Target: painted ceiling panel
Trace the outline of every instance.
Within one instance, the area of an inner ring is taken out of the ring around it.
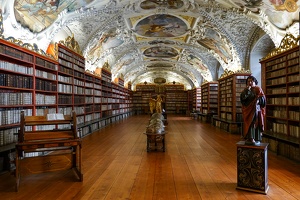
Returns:
[[[300,1],[296,0],[174,0],[103,0],[99,1],[87,0],[54,0],[48,1],[30,0],[0,0],[3,19],[3,28],[2,32],[5,37],[13,37],[25,42],[38,44],[42,50],[46,50],[50,43],[57,42],[69,36],[74,36],[80,47],[86,59],[86,66],[88,70],[92,71],[108,62],[114,77],[123,76],[126,82],[137,84],[142,83],[146,80],[151,82],[156,78],[164,78],[170,82],[180,82],[185,84],[187,88],[199,87],[204,81],[215,80],[223,70],[237,70],[249,67],[249,52],[258,51],[268,51],[273,46],[268,39],[266,45],[255,45],[255,42],[263,42],[259,38],[270,38],[275,45],[279,45],[280,41],[288,31],[297,37],[299,33],[299,9]]]

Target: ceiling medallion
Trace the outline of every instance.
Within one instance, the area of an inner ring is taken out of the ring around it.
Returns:
[[[153,63],[155,64],[151,64],[146,67],[150,68],[169,68],[173,67],[173,65],[168,63]]]
[[[154,79],[154,83],[158,84],[162,84],[166,83],[166,79],[164,78],[159,77]]]
[[[295,0],[285,0],[284,4],[287,11],[291,12],[295,12],[298,8],[298,7]]]

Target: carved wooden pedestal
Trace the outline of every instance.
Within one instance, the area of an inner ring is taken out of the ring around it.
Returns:
[[[269,188],[268,183],[268,164],[267,155],[268,143],[262,143],[254,146],[250,145],[245,145],[245,141],[241,141],[237,143],[237,189],[240,189],[255,192],[266,194]]]
[[[165,133],[159,134],[153,134],[145,133],[147,136],[147,152],[154,151],[152,150],[157,151],[161,150],[161,151],[165,152]]]

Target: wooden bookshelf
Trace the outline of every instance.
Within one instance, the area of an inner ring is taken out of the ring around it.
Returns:
[[[115,86],[111,81],[111,73],[103,68],[100,75],[98,75],[85,71],[85,62],[84,57],[61,44],[57,44],[57,59],[42,55],[7,41],[0,39],[0,91],[1,91],[0,104],[0,170],[8,170],[14,167],[9,161],[11,157],[14,157],[14,150],[20,123],[20,112],[24,111],[26,116],[37,116],[55,113],[61,113],[68,116],[73,111],[77,112],[76,121],[78,125],[79,136],[82,137],[95,131],[108,124],[129,116],[132,114],[132,91],[125,88],[121,80]]]
[[[246,86],[246,80],[250,73],[238,73],[228,72],[223,75],[218,81],[219,85],[218,92],[218,115],[213,117],[212,124],[222,129],[231,133],[237,133],[242,134],[242,106],[240,100],[240,95],[243,90]]]
[[[201,112],[201,87],[200,87],[193,89],[193,107],[196,112]]]
[[[58,97],[58,112],[66,115],[71,113],[73,109],[73,106],[75,102],[73,95],[73,85],[74,73],[72,61],[72,52],[71,52],[65,47],[61,45],[59,45],[58,50],[58,60],[59,64],[58,71],[58,91],[57,89]],[[80,115],[83,112],[79,112]]]
[[[162,107],[167,113],[178,114],[186,114],[188,107],[188,93],[184,89],[184,85],[180,84],[167,84],[163,85],[151,84],[138,84],[136,87],[136,91],[133,92],[133,101],[134,109],[136,114],[149,114],[150,112],[149,102],[150,98],[156,99],[156,96],[160,94],[163,99]]]
[[[191,113],[193,112],[193,99],[194,101],[193,96],[193,90],[187,90],[187,98],[188,108],[188,112]]]
[[[149,102],[150,98],[154,97],[156,95],[157,87],[156,89],[156,84],[138,84],[137,83],[135,92],[133,92],[133,100],[134,110],[135,114],[148,114],[150,113]]]
[[[202,121],[207,122],[211,122],[213,115],[217,115],[218,111],[218,82],[214,82],[208,82],[201,85],[201,113],[198,114],[198,118]]]
[[[102,117],[104,118],[108,118],[113,115],[112,114],[112,76],[111,72],[103,68],[101,70],[100,76],[101,75],[102,93],[102,100],[101,105]]]
[[[165,86],[164,84],[165,98],[165,109],[167,113],[171,114],[186,114],[186,113],[188,109],[188,98],[187,91],[184,90],[184,85],[180,84],[166,84]]]
[[[13,150],[18,139],[17,134],[19,130],[20,122],[20,114],[22,110],[27,115],[35,115],[43,113],[57,112],[57,72],[58,62],[49,58],[1,39],[0,40],[0,88],[1,92],[0,103],[0,159],[3,160],[0,167],[3,170],[8,170],[14,167],[14,164],[8,160],[15,155]]]
[[[90,88],[86,90],[85,83],[85,62],[84,57],[74,52],[63,45],[58,43],[58,51],[59,71],[58,73],[60,77],[59,79],[59,83],[61,87],[58,92],[66,98],[72,101],[67,101],[64,106],[59,105],[59,112],[66,114],[70,114],[73,109],[77,115],[77,124],[81,124],[85,122],[85,106],[86,94],[88,94],[92,91]]]
[[[85,83],[85,92],[84,111],[84,122],[87,123],[94,121],[94,120],[99,118],[100,116],[95,117],[95,109],[94,111],[95,104],[94,99],[95,101],[95,93],[94,95],[95,89],[95,76],[92,75],[94,74],[84,73],[85,77],[84,79]]]
[[[263,137],[263,141],[270,143],[270,149],[280,154],[295,160],[300,160],[300,153],[299,149],[300,141],[300,82],[299,51],[299,47],[297,43],[294,44],[290,42],[288,43],[284,38],[282,42],[282,46],[272,52],[265,58],[260,61],[262,69],[262,76],[263,82],[262,87],[265,93],[267,101],[266,109],[265,130]]]

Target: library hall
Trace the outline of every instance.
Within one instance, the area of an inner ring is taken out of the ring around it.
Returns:
[[[118,200],[209,200],[263,200],[300,200],[300,46],[300,1],[295,0],[73,0],[0,0],[0,200],[81,200],[85,199]]]

